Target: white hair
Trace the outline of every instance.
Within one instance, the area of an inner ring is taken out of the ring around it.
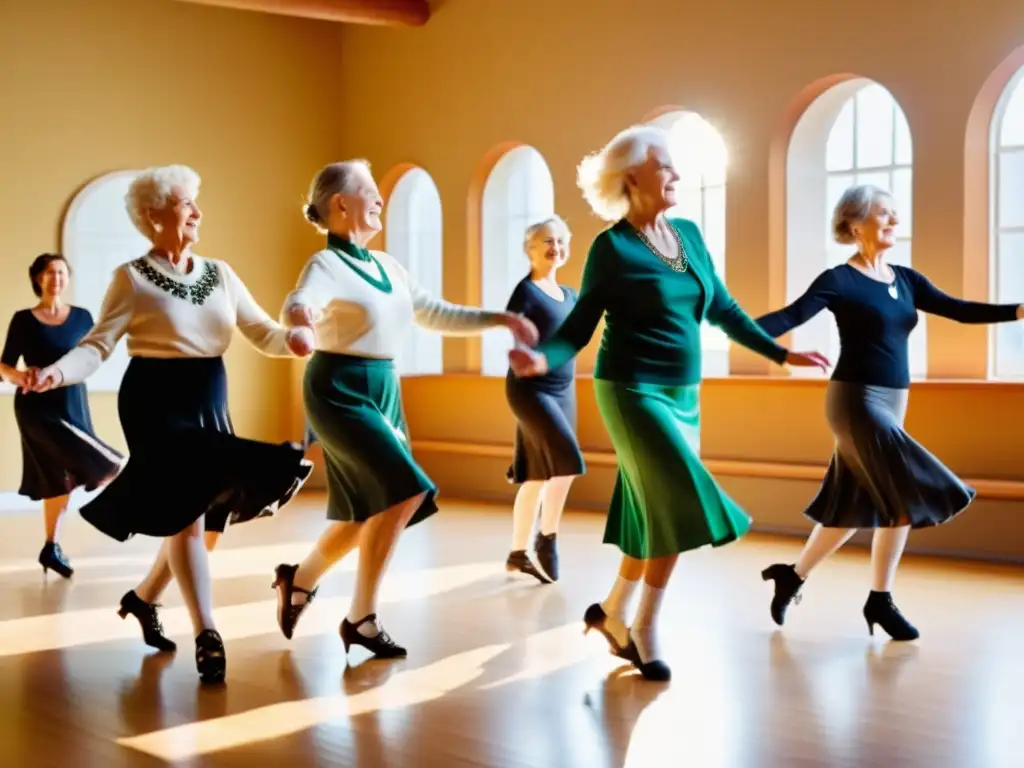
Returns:
[[[668,147],[668,134],[664,129],[649,125],[635,125],[620,132],[600,151],[587,156],[580,163],[577,170],[577,182],[586,200],[595,214],[606,221],[614,222],[623,218],[629,210],[630,200],[625,178],[629,172],[646,162],[652,149]]]
[[[850,187],[841,196],[834,209],[832,220],[832,231],[835,241],[844,245],[856,243],[856,237],[853,231],[853,225],[862,222],[869,216],[872,205],[879,200],[892,198],[887,190],[874,185],[864,184]]]
[[[200,175],[193,168],[183,165],[171,165],[151,168],[140,173],[131,184],[125,198],[127,211],[133,223],[142,234],[150,240],[154,235],[152,222],[148,215],[149,210],[161,210],[167,207],[171,200],[174,188],[180,188],[190,197],[194,199],[198,196],[201,183]]]
[[[527,227],[524,234],[524,250],[528,248],[532,240],[544,227],[552,226],[560,231],[567,244],[571,239],[571,232],[567,224],[562,217],[556,214],[552,215]]]
[[[311,182],[303,212],[306,219],[321,233],[326,233],[326,225],[329,213],[331,199],[337,194],[349,191],[356,172],[360,169],[371,172],[370,163],[362,158],[332,163],[322,168]]]

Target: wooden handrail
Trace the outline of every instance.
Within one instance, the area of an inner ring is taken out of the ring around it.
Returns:
[[[781,463],[747,460],[708,459],[703,460],[705,465],[712,474],[721,476],[808,481],[817,482],[823,478],[826,469],[825,465]],[[417,451],[494,458],[509,459],[513,453],[513,447],[509,445],[476,443],[461,441],[412,440],[413,452]],[[1024,500],[1024,481],[979,478],[963,480],[977,490],[979,498],[1002,500]],[[618,463],[615,454],[610,451],[583,451],[587,463],[594,466],[613,467]]]

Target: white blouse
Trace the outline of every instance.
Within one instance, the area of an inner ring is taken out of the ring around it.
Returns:
[[[79,383],[93,374],[112,353],[121,337],[126,335],[129,356],[157,358],[218,357],[227,351],[236,327],[255,348],[269,356],[282,357],[291,356],[286,343],[289,330],[272,319],[255,301],[233,269],[225,262],[192,255],[193,269],[187,274],[178,274],[160,260],[148,255],[117,267],[104,298],[97,323],[86,337],[56,363],[65,384]]]
[[[303,305],[312,308],[315,318],[316,350],[367,357],[393,359],[399,355],[407,335],[414,324],[447,335],[475,335],[487,329],[502,326],[501,313],[460,306],[430,296],[412,280],[407,270],[385,251],[368,251],[376,259],[365,262],[341,256],[326,248],[311,257],[300,274],[296,289],[289,294],[282,309],[282,322],[292,306]],[[390,285],[389,292],[380,287]]]

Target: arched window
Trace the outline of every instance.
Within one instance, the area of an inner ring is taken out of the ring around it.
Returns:
[[[670,136],[670,151],[680,176],[677,186],[678,204],[668,211],[668,215],[692,220],[699,226],[720,278],[726,281],[726,226],[725,222],[727,154],[725,143],[719,132],[699,114],[688,111],[671,111],[650,122],[667,130]],[[704,376],[727,376],[729,372],[729,339],[721,330],[705,323],[702,328],[702,371]]]
[[[410,277],[435,297],[442,297],[442,276],[443,254],[441,201],[437,188],[429,174],[421,168],[411,168],[400,177],[389,196],[385,218],[385,249],[408,270]],[[407,337],[404,349],[395,364],[400,375],[426,375],[443,373],[442,335],[417,327]]]
[[[554,184],[548,166],[538,151],[531,147],[523,145],[510,150],[499,159],[490,172],[483,190],[481,231],[482,237],[482,304],[486,309],[503,310],[514,288],[529,273],[529,264],[523,249],[524,234],[528,226],[554,213]],[[491,331],[483,336],[481,373],[486,376],[504,376],[508,368],[508,352],[512,346],[512,338],[507,332]]]
[[[990,145],[992,153],[991,219],[993,230],[990,240],[991,249],[990,290],[993,301],[1004,303],[1024,303],[1024,68],[1011,80],[997,105],[992,126]],[[1024,376],[1024,330],[1019,322],[995,324],[990,331],[993,342],[989,368],[991,376],[1005,378]]]
[[[103,176],[88,184],[73,199],[63,222],[62,250],[74,270],[70,286],[70,300],[75,304],[88,309],[96,321],[114,269],[148,252],[152,244],[135,228],[128,214],[125,199],[130,185],[139,171],[120,171]],[[95,391],[117,391],[129,360],[125,343],[120,341],[108,360],[87,382],[89,389]]]
[[[831,214],[843,191],[856,184],[874,184],[893,193],[899,222],[896,232],[896,243],[887,256],[892,264],[911,266],[912,208],[912,139],[906,117],[892,95],[882,85],[861,78],[838,84],[818,97],[806,110],[793,130],[787,161],[787,302],[796,299],[823,270],[844,263],[854,252],[854,247],[836,244],[831,233]],[[800,349],[820,349],[835,361],[839,349],[838,334],[832,314],[826,311],[793,333],[793,347]],[[925,377],[927,362],[925,316],[919,312],[919,322],[909,339],[909,362],[911,377]],[[822,375],[809,369],[793,369],[793,375]]]

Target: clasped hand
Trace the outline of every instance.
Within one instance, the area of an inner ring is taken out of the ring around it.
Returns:
[[[63,376],[60,370],[54,366],[48,366],[43,368],[30,367],[25,371],[24,378],[20,388],[23,393],[34,392],[45,392],[60,386],[63,381]]]

